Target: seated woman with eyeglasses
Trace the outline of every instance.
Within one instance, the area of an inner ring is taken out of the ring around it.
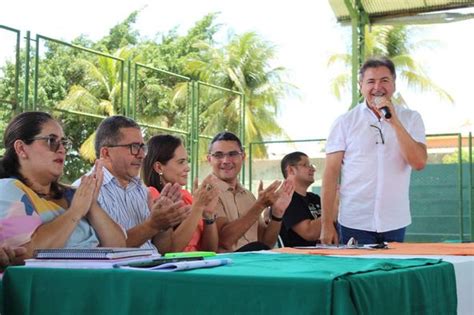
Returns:
[[[182,188],[181,195],[184,203],[192,206],[190,215],[174,230],[172,238],[172,247],[168,250],[173,252],[205,250],[206,251],[216,251],[218,246],[218,235],[215,220],[215,216],[214,212],[218,199],[218,190],[213,183],[214,180],[210,175],[203,180],[199,187],[196,179],[194,183],[193,195],[188,191]],[[148,148],[148,152],[144,160],[142,172],[144,182],[149,188],[150,195],[153,200],[157,199],[160,194],[160,192],[167,183],[177,183],[182,186],[187,184],[189,169],[187,152],[180,139],[171,135],[158,135],[151,137],[147,143]]]
[[[59,179],[62,174],[67,150],[70,146],[70,141],[64,138],[63,130],[59,123],[48,114],[43,112],[25,112],[13,118],[5,130],[4,139],[5,152],[0,164],[0,245],[12,247],[21,246],[26,248],[26,253],[17,257],[9,256],[11,264],[21,263],[22,259],[31,257],[34,249],[72,247],[88,248],[100,246],[113,247],[125,246],[125,235],[121,229],[97,204],[97,195],[102,179],[102,167],[96,165],[96,172],[88,176],[84,176],[81,185],[75,190],[59,183]]]

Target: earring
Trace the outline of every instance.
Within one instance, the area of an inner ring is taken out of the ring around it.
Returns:
[[[158,172],[160,183],[162,186],[164,185],[163,180],[163,173],[162,172]]]

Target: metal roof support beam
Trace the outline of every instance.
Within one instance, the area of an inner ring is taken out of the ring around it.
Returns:
[[[351,108],[355,107],[360,101],[361,97],[358,86],[358,72],[365,59],[365,28],[369,21],[368,15],[365,11],[360,0],[343,0],[351,16],[352,34],[352,101]]]

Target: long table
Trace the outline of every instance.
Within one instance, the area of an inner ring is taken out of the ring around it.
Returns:
[[[358,257],[371,259],[372,258],[388,258],[388,257],[400,259],[422,258],[437,259],[441,259],[452,264],[454,268],[456,283],[456,290],[458,306],[457,307],[457,315],[472,315],[474,311],[474,256],[460,256],[426,255],[422,256],[418,255],[384,255],[378,254],[376,255],[368,255],[358,256]]]
[[[405,259],[418,258],[441,259],[447,262],[452,263],[455,271],[457,299],[458,302],[457,315],[474,315],[474,243],[389,243],[389,248],[377,250],[368,249],[314,248],[297,249],[295,248],[282,248],[273,250],[277,252],[301,254],[324,255],[351,257],[372,258],[390,258]]]
[[[14,267],[8,268],[3,279],[3,286],[5,314],[167,314],[188,314],[192,313],[221,314],[445,314],[455,314],[457,305],[456,288],[453,266],[449,263],[434,259],[371,259],[289,254],[277,254],[237,253],[224,256],[232,258],[233,264],[229,266],[172,273],[110,269],[61,269]]]

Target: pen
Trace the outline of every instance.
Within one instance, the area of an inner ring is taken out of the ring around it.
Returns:
[[[123,266],[133,267],[138,268],[149,268],[158,266],[164,264],[170,263],[174,263],[188,261],[203,261],[203,257],[177,257],[175,258],[159,258],[148,260],[140,260],[128,262],[117,263],[113,266],[116,268]]]
[[[188,252],[183,252],[167,253],[163,256],[166,258],[172,258],[191,257],[211,257],[216,255],[216,253],[215,252],[207,251],[192,251]]]

